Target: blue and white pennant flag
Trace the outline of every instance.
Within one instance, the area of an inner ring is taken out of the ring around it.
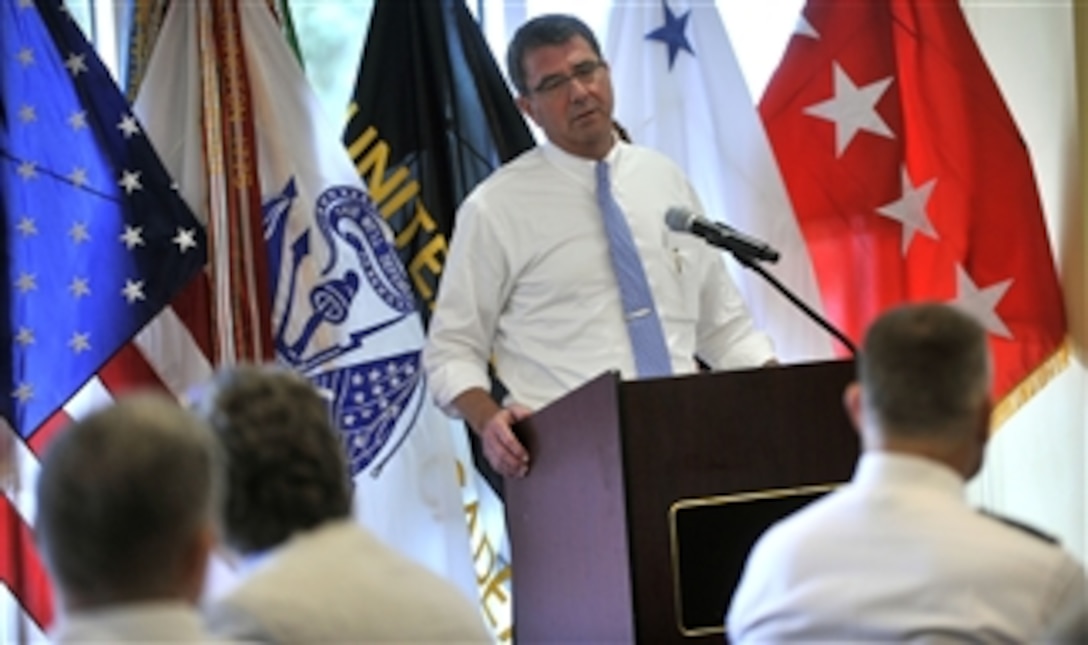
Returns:
[[[770,145],[727,35],[714,0],[618,0],[610,12],[605,53],[611,67],[616,99],[616,116],[635,142],[664,152],[687,173],[711,219],[721,220],[768,242],[782,253],[782,260],[767,269],[819,312],[822,306],[812,265]],[[756,275],[728,264],[758,326],[772,336],[778,357],[786,362],[832,358],[832,343],[826,333]]]

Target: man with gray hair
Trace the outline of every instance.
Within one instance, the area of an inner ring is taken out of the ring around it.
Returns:
[[[772,527],[757,541],[729,610],[726,625],[732,642],[869,641],[1085,642],[1088,637],[1088,585],[1083,568],[1052,541],[972,509],[965,501],[964,484],[980,470],[990,429],[990,363],[984,329],[968,315],[946,305],[924,304],[900,307],[884,314],[869,328],[858,364],[858,380],[843,395],[847,410],[860,435],[863,451],[851,482]]]
[[[170,398],[150,393],[130,396],[71,425],[53,440],[44,456],[37,486],[36,535],[53,583],[60,617],[50,637],[56,643],[89,642],[209,641],[196,608],[202,590],[207,564],[215,542],[213,501],[217,477],[215,445],[207,428]]]

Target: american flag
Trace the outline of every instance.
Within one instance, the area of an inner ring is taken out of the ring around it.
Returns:
[[[114,390],[125,382],[161,382],[154,375],[126,374],[123,366],[139,355],[138,334],[146,344],[163,340],[162,326],[179,319],[167,306],[200,273],[206,259],[204,230],[178,194],[120,91],[60,1],[0,0],[0,183],[0,209],[6,265],[0,321],[10,342],[1,343],[0,400],[8,432],[4,440],[6,496],[0,514],[0,576],[14,598],[40,627],[48,625],[52,615],[38,560],[29,537],[34,514],[26,476],[33,471],[34,456],[81,399],[103,399],[90,390]],[[145,329],[150,321],[165,311],[167,319]],[[113,369],[112,385],[102,378]]]

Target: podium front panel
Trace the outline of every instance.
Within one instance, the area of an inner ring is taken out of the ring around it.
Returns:
[[[827,362],[621,383],[620,402],[628,521],[637,640],[646,643],[691,642],[700,638],[683,634],[675,604],[664,600],[672,597],[675,573],[670,550],[670,510],[678,501],[781,489],[832,484],[850,479],[858,453],[858,440],[842,405],[842,392],[853,377],[853,363]],[[721,642],[721,633],[701,637],[708,642]],[[708,594],[721,594],[720,586],[706,589]],[[743,558],[751,544],[745,544],[737,557]]]
[[[515,641],[520,645],[570,642],[627,643],[635,641],[621,450],[617,375],[609,372],[517,425],[517,432],[532,456],[528,477],[505,479],[507,526],[511,543]]]

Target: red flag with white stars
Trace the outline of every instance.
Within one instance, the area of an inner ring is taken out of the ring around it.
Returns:
[[[1064,309],[1028,150],[972,36],[956,0],[904,0],[858,1],[810,0],[759,107],[814,262],[826,311],[853,339],[860,340],[868,324],[881,312],[902,302],[937,301],[952,303],[972,313],[987,329],[995,364],[994,395],[1002,404],[999,421],[1066,362]]]

